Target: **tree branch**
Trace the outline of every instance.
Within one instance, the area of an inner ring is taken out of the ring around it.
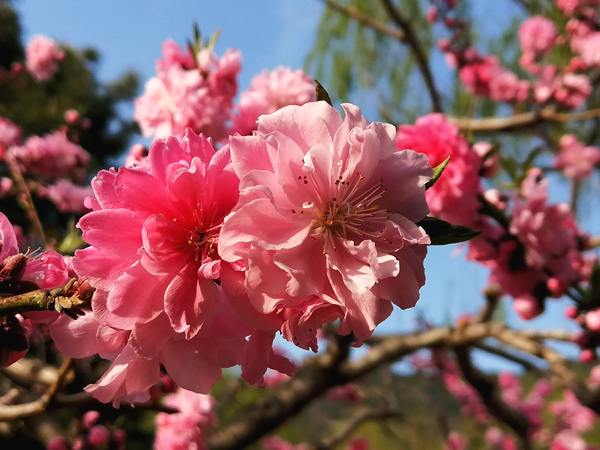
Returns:
[[[71,363],[71,358],[67,358],[62,365],[57,374],[56,380],[46,391],[42,396],[33,402],[15,405],[0,405],[0,421],[14,420],[44,413],[47,407],[53,399],[66,377],[69,371]]]
[[[508,425],[520,438],[523,444],[524,449],[530,449],[530,443],[528,438],[529,428],[529,422],[524,414],[520,411],[506,405],[498,394],[497,385],[494,378],[483,374],[472,364],[468,348],[460,346],[455,348],[455,353],[457,357],[457,363],[465,379],[477,392],[483,403],[491,414],[499,420]]]
[[[576,113],[560,113],[551,108],[547,108],[536,112],[531,112],[518,114],[508,117],[500,117],[476,119],[461,117],[448,117],[449,121],[458,125],[461,130],[465,132],[484,132],[511,131],[532,126],[545,121],[550,122],[558,122],[563,123],[600,117],[600,108],[593,109]]]

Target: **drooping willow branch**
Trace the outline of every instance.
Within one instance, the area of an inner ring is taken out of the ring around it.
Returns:
[[[434,82],[432,73],[430,69],[428,59],[421,45],[417,36],[409,22],[401,14],[396,7],[392,4],[391,0],[382,0],[383,5],[392,19],[402,30],[405,36],[405,41],[411,48],[416,59],[417,64],[422,76],[430,97],[433,112],[441,112],[443,111],[439,95]]]
[[[406,36],[400,31],[387,27],[383,24],[363,14],[355,7],[341,5],[331,0],[323,0],[326,6],[335,11],[348,16],[354,19],[361,24],[366,26],[380,33],[391,37],[399,41],[404,42],[406,41]]]

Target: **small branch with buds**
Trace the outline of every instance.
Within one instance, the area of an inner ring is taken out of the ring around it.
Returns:
[[[86,281],[82,281],[72,278],[69,282],[62,286],[50,289],[39,289],[16,295],[0,298],[0,316],[10,316],[27,312],[42,311],[54,311],[63,312],[73,318],[84,314],[83,309],[89,309],[92,296],[95,289]]]

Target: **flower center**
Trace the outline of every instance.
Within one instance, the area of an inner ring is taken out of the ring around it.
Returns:
[[[336,251],[335,238],[365,240],[363,239],[386,240],[381,234],[382,227],[389,218],[389,211],[377,205],[377,201],[383,197],[386,191],[382,180],[367,189],[363,189],[365,177],[361,174],[356,174],[349,182],[343,181],[340,176],[335,183],[337,194],[326,205],[322,212],[315,212],[316,219],[314,227],[315,235],[323,235],[330,243],[333,249]]]

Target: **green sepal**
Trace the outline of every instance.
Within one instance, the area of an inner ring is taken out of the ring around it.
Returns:
[[[330,97],[328,93],[322,85],[316,80],[314,80],[316,99],[318,101],[323,101],[327,102],[330,106],[333,106]]]
[[[433,186],[437,181],[440,177],[448,164],[450,160],[450,156],[440,164],[434,168],[433,169],[433,175],[432,179],[425,184],[425,190],[427,190]]]
[[[462,242],[475,238],[483,232],[459,225],[455,225],[435,217],[428,216],[415,224],[424,229],[431,239],[431,245],[444,245]]]

